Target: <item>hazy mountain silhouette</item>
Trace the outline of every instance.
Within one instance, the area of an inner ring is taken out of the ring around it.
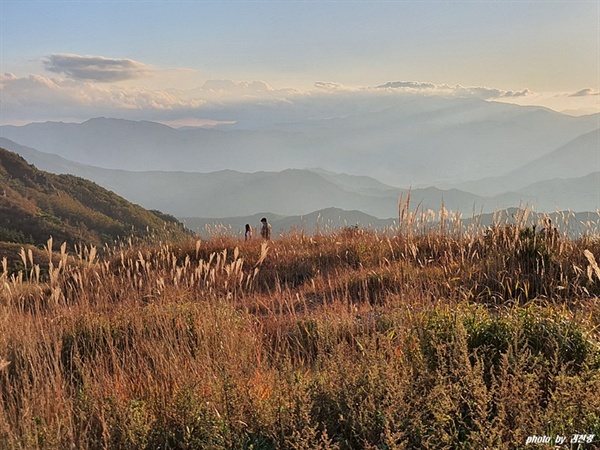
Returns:
[[[600,128],[583,135],[577,138],[549,154],[539,158],[508,174],[512,178],[521,177],[536,181],[550,179],[555,177],[566,178],[580,177],[596,171],[600,171]]]
[[[321,176],[328,181],[347,191],[376,196],[382,196],[397,195],[398,189],[381,182],[371,177],[336,173],[318,168],[313,168],[309,170]]]
[[[349,210],[358,210],[375,217],[386,218],[397,216],[399,195],[408,191],[392,187],[366,176],[354,176],[329,172],[318,169],[308,170],[290,169],[279,172],[267,172],[245,173],[229,170],[207,173],[177,172],[133,172],[105,169],[74,163],[62,158],[19,145],[7,139],[0,139],[1,144],[25,157],[32,163],[46,170],[77,175],[91,180],[146,208],[160,210],[179,217],[227,217],[251,215],[257,211],[267,211],[284,216],[307,214],[315,211],[333,207]],[[412,203],[423,209],[439,209],[443,202],[448,209],[480,209],[493,210],[496,205],[487,199],[454,189],[444,191],[433,187],[411,190]]]
[[[57,155],[39,151],[33,148],[22,145],[3,137],[0,137],[0,147],[10,151],[16,153],[25,159],[29,163],[34,165],[37,169],[57,174],[70,174],[80,176],[84,178],[93,178],[86,175],[86,170],[93,174],[97,168],[77,163]]]
[[[207,173],[177,172],[135,172],[105,169],[75,163],[54,155],[50,155],[22,146],[4,138],[0,138],[1,145],[20,154],[40,168],[57,173],[69,173],[89,179],[146,208],[164,211],[179,217],[230,217],[251,215],[258,211],[268,211],[283,216],[305,215],[315,211],[334,207],[350,211],[357,210],[380,219],[396,217],[399,196],[411,195],[412,206],[421,210],[440,210],[442,203],[448,210],[459,210],[466,215],[485,213],[512,206],[529,205],[540,211],[554,211],[558,208],[579,211],[594,210],[600,206],[600,197],[592,176],[572,180],[553,179],[509,191],[493,197],[483,197],[455,189],[442,190],[434,187],[406,190],[392,187],[370,177],[335,173],[321,169],[300,170],[290,169],[279,172],[244,173],[230,170]]]
[[[182,218],[187,227],[203,236],[222,234],[237,236],[242,239],[244,235],[245,224],[250,224],[255,229],[255,239],[259,236],[260,221],[262,217],[267,217],[272,226],[274,235],[284,235],[291,232],[326,233],[355,228],[370,230],[384,230],[393,236],[399,231],[398,219],[380,219],[363,213],[359,211],[348,211],[337,208],[328,208],[305,215],[284,217],[267,212],[263,212],[249,216],[218,218]],[[492,212],[463,217],[458,223],[465,228],[480,227],[485,228],[493,225],[513,223],[538,227],[538,230],[545,226],[545,222],[549,217],[561,236],[577,237],[585,233],[596,232],[600,226],[600,212],[582,212],[562,211],[546,213],[536,213],[528,210],[524,221],[524,209],[513,207]],[[419,226],[420,230],[422,226],[438,228],[440,223],[435,219],[428,218],[428,222]],[[451,230],[457,223],[453,221],[447,225]]]
[[[219,233],[237,235],[241,237],[244,235],[245,224],[250,224],[255,231],[255,237],[259,236],[260,223],[261,217],[266,217],[271,225],[274,235],[285,234],[294,231],[303,231],[310,234],[317,232],[325,233],[347,227],[356,227],[378,229],[392,227],[397,223],[397,219],[379,219],[359,211],[348,211],[338,208],[327,208],[322,210],[315,211],[305,215],[282,216],[266,212],[246,216],[219,218],[201,218],[193,217],[181,218],[187,227],[201,235],[209,235]]]
[[[497,194],[510,191],[528,192],[524,187],[530,184],[558,178],[578,178],[600,170],[600,129],[595,129],[572,140],[559,148],[504,175],[496,177],[481,179],[476,181],[458,184],[457,188],[477,193],[484,196]]]
[[[319,167],[329,171],[369,176],[398,187],[435,185],[442,182],[460,182],[507,173],[548,154],[572,140],[597,128],[597,116],[571,117],[540,108],[526,107],[468,99],[444,99],[429,97],[405,97],[378,110],[361,111],[349,107],[332,118],[311,118],[309,109],[303,115],[298,113],[296,122],[279,124],[267,121],[262,128],[175,129],[158,123],[99,118],[79,124],[47,123],[0,127],[0,134],[11,140],[47,153],[56,154],[79,163],[100,167],[133,171],[175,171],[210,172],[229,169],[243,172],[280,171],[291,168]],[[260,110],[255,121],[260,121]]]
[[[522,203],[527,203],[538,211],[545,211],[549,212],[566,210],[577,211],[593,211],[600,210],[600,172],[595,172],[582,177],[570,178],[558,178],[542,181],[525,186],[517,191],[504,194],[497,196],[500,204],[514,204],[518,198]]]
[[[49,169],[85,173],[112,184],[151,203],[157,199],[171,209],[181,208],[186,214],[176,214],[192,229],[205,234],[209,231],[239,234],[247,222],[258,228],[262,216],[268,217],[276,233],[285,233],[295,228],[309,233],[355,226],[378,229],[394,227],[397,222],[397,204],[400,193],[406,198],[407,193],[368,177],[358,177],[315,169],[310,171],[290,170],[278,173],[263,172],[251,174],[228,171],[209,173],[128,172],[103,169],[77,164],[54,155],[48,155],[3,139],[0,144],[9,145]],[[0,199],[3,215],[0,231],[19,239],[34,238],[38,244],[51,234],[58,240],[84,239],[88,242],[98,242],[102,237],[127,232],[133,226],[165,227],[162,219],[173,220],[158,213],[145,211],[96,185],[78,177],[52,175],[35,169],[17,156],[2,150],[2,167],[12,167],[11,171],[1,168],[0,187],[9,194]],[[523,190],[485,199],[455,190],[442,191],[436,188],[416,189],[410,192],[412,209],[439,211],[443,202],[448,210],[462,210],[465,223],[469,223],[472,216],[477,216],[477,222],[483,225],[490,224],[493,216],[486,211],[500,211],[502,204],[519,204],[549,211],[564,210],[597,210],[600,196],[600,172],[578,178],[549,180],[527,186]],[[257,207],[252,200],[273,189],[278,194],[267,197],[263,205],[293,211],[302,201],[308,210],[305,214],[292,213],[254,212],[275,210]],[[330,206],[318,209],[318,204],[347,201],[347,210]],[[381,209],[383,219],[364,213],[365,209],[376,209],[374,204]],[[580,232],[577,219],[568,231]],[[206,211],[220,211],[212,219]],[[188,204],[195,197],[198,203],[193,207]],[[27,189],[28,197],[24,197],[22,189]],[[338,197],[327,195],[333,191]],[[560,215],[550,214],[558,219]]]

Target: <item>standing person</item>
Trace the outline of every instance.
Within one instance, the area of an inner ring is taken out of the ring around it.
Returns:
[[[246,224],[245,227],[245,241],[247,241],[251,240],[253,232],[252,227],[249,225],[251,224]]]
[[[557,228],[553,226],[552,221],[550,218],[546,218],[544,222],[546,226],[540,232],[543,236],[551,242],[555,242],[558,238],[558,232]]]
[[[270,240],[271,238],[271,225],[268,223],[266,218],[262,218],[261,220],[262,224],[261,233],[261,237],[266,240]]]

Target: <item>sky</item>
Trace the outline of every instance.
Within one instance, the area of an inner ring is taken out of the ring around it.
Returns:
[[[213,125],[223,122],[235,122],[240,105],[246,109],[267,104],[280,108],[307,107],[313,100],[321,107],[354,97],[390,98],[396,95],[436,95],[448,97],[474,97],[492,101],[544,106],[573,116],[600,112],[600,1],[426,1],[272,1],[66,0],[58,1],[0,0],[0,121],[1,125],[46,121],[81,121],[100,116],[157,121],[174,125]]]

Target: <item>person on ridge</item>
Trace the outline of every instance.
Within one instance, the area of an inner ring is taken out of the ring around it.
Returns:
[[[271,238],[271,225],[268,223],[266,218],[262,218],[261,221],[262,225],[261,232],[261,237],[266,240],[270,240]]]
[[[251,226],[249,225],[251,224],[246,224],[245,227],[245,241],[248,241],[252,239],[253,231]]]

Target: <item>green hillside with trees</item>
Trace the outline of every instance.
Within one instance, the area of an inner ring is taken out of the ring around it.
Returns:
[[[149,211],[128,201],[114,193],[105,189],[94,183],[72,175],[55,175],[37,169],[16,154],[0,148],[0,241],[11,243],[40,245],[46,243],[50,236],[58,243],[67,242],[69,246],[81,243],[93,245],[100,245],[131,236],[145,236],[151,233],[171,237],[181,237],[187,233],[184,228],[174,217],[155,211]]]

